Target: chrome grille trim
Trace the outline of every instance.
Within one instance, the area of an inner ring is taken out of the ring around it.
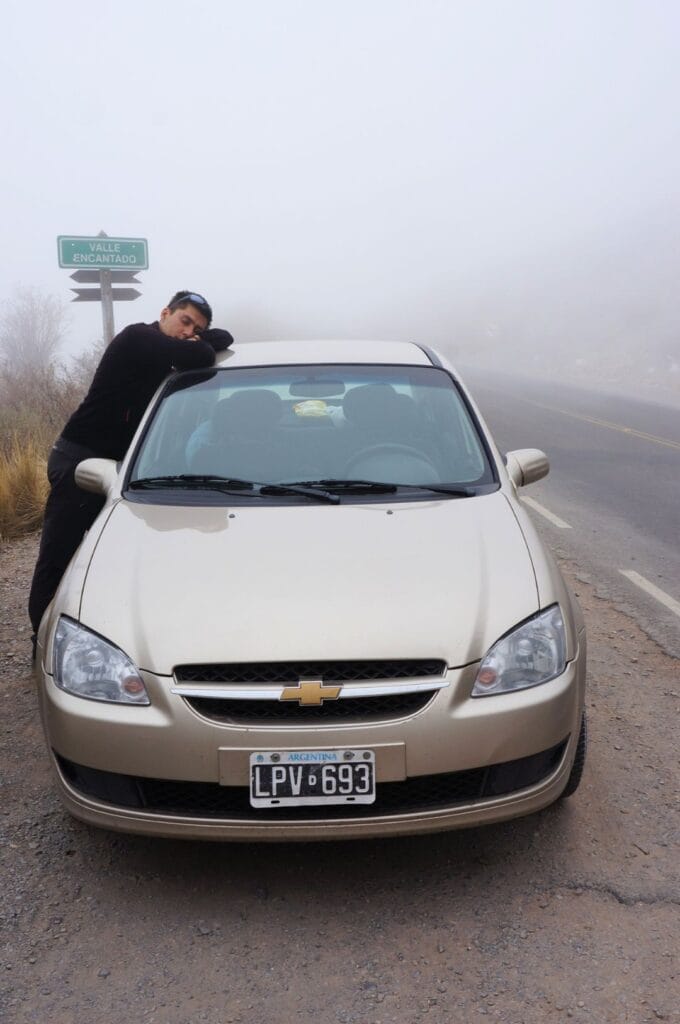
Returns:
[[[280,700],[285,687],[242,687],[225,685],[218,687],[209,687],[182,685],[170,687],[172,693],[183,697],[196,698],[243,700]],[[341,691],[336,699],[384,696],[442,690],[450,685],[447,679],[431,679],[425,681],[391,682],[376,684],[341,684]]]

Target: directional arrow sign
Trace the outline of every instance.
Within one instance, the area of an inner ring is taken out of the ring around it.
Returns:
[[[100,270],[76,270],[70,275],[71,279],[79,283],[100,283]],[[133,283],[137,284],[141,283],[136,276],[136,271],[123,271],[111,270],[110,272],[112,283]]]
[[[72,300],[73,302],[92,301],[101,301],[102,297],[102,293],[100,288],[75,288],[70,289],[76,293],[76,297]],[[113,288],[111,291],[111,298],[115,301],[128,301],[133,300],[140,296],[140,292],[133,288]]]

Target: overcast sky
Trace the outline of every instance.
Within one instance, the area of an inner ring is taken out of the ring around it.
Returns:
[[[116,325],[155,318],[173,290],[190,287],[208,295],[220,323],[241,339],[284,336],[410,337],[466,351],[471,345],[498,344],[506,352],[573,332],[605,345],[630,322],[649,321],[636,335],[666,345],[676,326],[680,176],[680,4],[675,0],[268,0],[179,3],[174,0],[81,4],[4,0],[2,26],[3,245],[0,295],[7,300],[18,285],[32,284],[69,301],[74,283],[57,265],[58,234],[146,237],[151,269],[140,274],[142,298],[115,306]],[[68,349],[78,351],[102,335],[98,304],[72,304]]]

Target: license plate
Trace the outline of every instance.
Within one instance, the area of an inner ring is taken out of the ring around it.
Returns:
[[[308,805],[369,804],[375,802],[375,755],[373,751],[361,749],[257,752],[250,755],[250,804],[255,807],[279,807]]]

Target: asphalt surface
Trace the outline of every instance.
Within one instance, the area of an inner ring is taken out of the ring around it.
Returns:
[[[530,505],[553,546],[577,561],[601,594],[630,612],[645,630],[675,656],[680,656],[680,397],[666,404],[606,393],[601,391],[467,369],[464,376],[501,450],[531,447],[543,449],[550,457],[551,475],[522,491],[522,495],[569,525],[558,526]],[[658,589],[677,606],[674,611],[636,577]],[[622,573],[634,573],[636,582]]]

